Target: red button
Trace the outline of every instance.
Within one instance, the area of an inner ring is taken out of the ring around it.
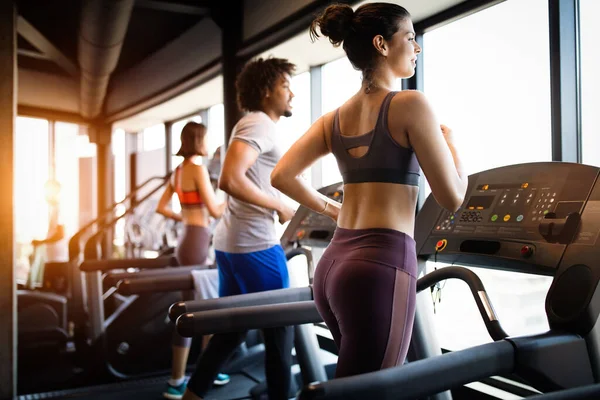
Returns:
[[[447,240],[446,239],[442,239],[437,242],[435,248],[437,252],[444,250],[447,244]]]
[[[523,257],[528,257],[532,255],[533,253],[533,249],[529,246],[526,245],[521,248],[520,252]]]

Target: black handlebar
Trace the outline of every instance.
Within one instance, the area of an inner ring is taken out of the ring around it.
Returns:
[[[494,341],[502,340],[508,336],[501,326],[494,311],[491,301],[488,296],[484,286],[480,279],[475,273],[468,269],[463,267],[443,267],[427,274],[418,280],[417,285],[417,293],[432,286],[441,281],[448,279],[458,279],[464,281],[469,287],[486,327],[488,332]]]

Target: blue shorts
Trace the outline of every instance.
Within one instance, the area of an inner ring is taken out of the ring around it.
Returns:
[[[268,249],[260,251],[248,253],[230,253],[219,251],[215,251],[219,274],[219,297],[280,289],[289,287],[289,278],[286,258],[283,250],[280,245],[276,245]]]

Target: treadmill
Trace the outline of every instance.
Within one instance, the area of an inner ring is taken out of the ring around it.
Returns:
[[[441,209],[430,195],[417,218],[416,242],[419,258],[424,261],[435,256],[441,262],[549,275],[554,278],[546,299],[545,309],[551,331],[522,337],[512,337],[475,347],[413,362],[407,365],[367,374],[306,386],[300,395],[301,399],[355,399],[367,397],[382,399],[406,399],[421,398],[494,375],[514,373],[540,391],[549,392],[570,389],[571,392],[545,394],[546,398],[568,398],[597,390],[600,354],[597,320],[600,309],[600,294],[596,290],[600,274],[600,266],[596,258],[600,253],[600,186],[597,182],[599,168],[578,164],[552,162],[523,164],[498,168],[471,175],[465,201],[455,214]],[[496,319],[493,308],[486,307],[491,318]],[[425,333],[427,325],[420,325]]]
[[[573,388],[593,390],[600,371],[600,334],[596,323],[600,307],[600,296],[596,295],[600,271],[595,256],[600,255],[600,187],[597,183],[599,168],[580,164],[551,162],[513,165],[480,172],[469,177],[469,185],[463,206],[454,214],[443,210],[430,195],[417,219],[415,236],[420,266],[433,257],[442,262],[548,275],[554,278],[546,299],[546,312],[551,330],[540,334],[520,337],[494,338],[494,342],[442,355],[432,339],[431,310],[418,301],[411,351],[411,362],[406,365],[362,375],[307,385],[298,396],[302,399],[343,399],[376,398],[380,399],[449,398],[447,390],[494,375],[514,373],[542,392]],[[182,315],[177,322],[179,333],[223,331],[258,325],[256,316],[261,316],[265,325],[301,323],[301,317],[312,323],[316,317],[311,312],[311,293],[308,287],[302,297],[303,301],[286,303],[284,295],[262,305],[226,310],[201,311]],[[305,219],[288,237],[293,242],[328,240],[329,234]],[[485,291],[471,288],[489,330],[497,318]],[[245,314],[255,316],[251,321],[243,321]],[[299,318],[289,317],[294,312],[298,312]],[[236,319],[232,320],[226,315],[234,313]],[[447,267],[437,272],[459,267]]]

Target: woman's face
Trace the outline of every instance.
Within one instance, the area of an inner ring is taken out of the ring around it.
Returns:
[[[398,30],[387,43],[389,47],[388,54],[386,58],[386,62],[396,76],[400,78],[407,78],[414,75],[416,66],[417,56],[422,50],[415,39],[415,34],[412,21],[407,18],[400,21]]]
[[[196,137],[196,148],[199,152],[201,156],[207,156],[208,154],[206,142],[206,133],[205,135],[198,137]]]

